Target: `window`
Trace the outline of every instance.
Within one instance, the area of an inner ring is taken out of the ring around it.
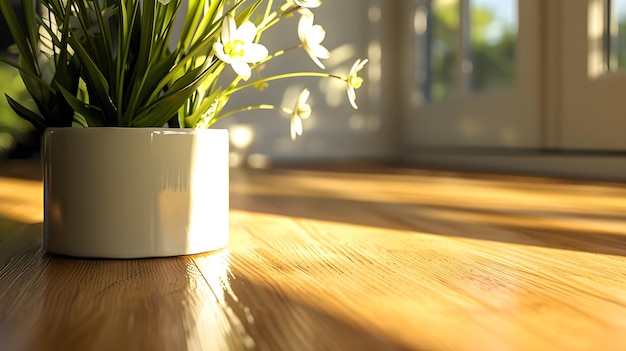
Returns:
[[[515,81],[515,70],[517,31],[517,0],[432,0],[419,4],[416,10],[414,21],[419,72],[417,78],[426,101],[438,101],[457,94],[477,93],[488,90],[511,88]]]
[[[603,32],[604,71],[612,72],[626,68],[626,0],[604,0]]]
[[[626,93],[626,0],[582,0],[578,1],[510,0],[406,0],[415,6],[415,12],[403,14],[413,20],[415,45],[404,59],[406,70],[413,69],[412,85],[406,83],[403,92],[407,91],[406,140],[410,156],[417,160],[444,164],[449,163],[490,165],[496,170],[502,162],[516,169],[518,160],[527,160],[530,168],[555,169],[563,165],[572,169],[590,169],[594,172],[616,174],[613,158],[626,153],[626,115],[624,107]],[[563,153],[551,154],[545,150],[558,150]],[[586,166],[575,164],[585,159]]]
[[[541,0],[412,0],[413,36],[411,58],[413,77],[410,94],[408,123],[410,143],[417,146],[536,147],[540,141],[540,84],[541,70],[540,57],[541,35],[537,20],[540,16]]]

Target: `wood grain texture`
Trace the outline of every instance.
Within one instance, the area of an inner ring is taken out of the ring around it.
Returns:
[[[195,256],[139,260],[81,260],[45,254],[41,248],[42,218],[41,185],[36,164],[14,163],[0,167],[0,350],[503,350],[582,350],[619,349],[626,344],[626,188],[624,184],[513,176],[456,173],[387,167],[283,168],[259,171],[233,170],[231,174],[231,243],[226,250]]]

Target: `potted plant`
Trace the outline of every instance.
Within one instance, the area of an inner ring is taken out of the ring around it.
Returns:
[[[323,44],[324,29],[314,23],[314,10],[321,5],[321,0],[287,0],[282,5],[269,0],[41,0],[38,7],[33,0],[22,0],[24,31],[20,28],[20,19],[7,0],[0,2],[0,9],[20,54],[18,63],[0,58],[2,62],[18,69],[32,101],[29,105],[10,96],[6,97],[13,110],[43,134],[44,194],[44,248],[50,252],[74,256],[127,258],[168,256],[203,252],[221,248],[228,243],[228,135],[226,130],[209,128],[216,122],[235,113],[259,109],[274,109],[290,115],[290,129],[292,140],[302,133],[302,120],[310,116],[309,91],[304,88],[293,107],[260,104],[227,111],[227,102],[240,91],[260,86],[274,80],[307,77],[338,79],[345,82],[349,101],[355,109],[355,90],[363,83],[359,73],[368,60],[357,60],[345,77],[325,73],[321,60],[330,56]],[[294,49],[303,49],[321,70],[262,76],[257,67]],[[262,36],[278,22],[297,17],[299,46],[271,53],[263,44]],[[175,29],[182,22],[182,30]]]

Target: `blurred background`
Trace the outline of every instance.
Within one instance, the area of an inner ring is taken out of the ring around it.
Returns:
[[[0,63],[0,160],[7,157],[14,158],[28,158],[38,154],[39,150],[39,138],[38,134],[34,132],[30,124],[18,117],[9,106],[5,97],[5,94],[19,98],[20,101],[27,101],[29,98],[21,79],[16,69]],[[0,17],[0,55],[16,61],[19,57],[15,54],[15,50],[10,49],[13,41],[4,20]],[[10,0],[17,11],[21,11],[20,0]]]
[[[273,111],[248,112],[227,118],[216,125],[231,130],[232,166],[263,168],[276,163],[370,161],[398,162],[413,165],[626,180],[626,119],[624,111],[626,90],[626,0],[326,0],[316,11],[315,22],[326,29],[323,45],[331,51],[331,58],[323,62],[331,73],[345,76],[357,58],[369,58],[369,63],[361,73],[366,82],[357,91],[358,110],[353,110],[348,102],[345,83],[328,79],[307,78],[274,82],[261,92],[253,89],[234,96],[226,110],[257,103],[269,103],[291,107],[301,89],[307,86],[311,91],[312,118],[304,121],[304,134],[295,141],[289,138],[289,116]],[[39,141],[26,124],[15,117],[4,99],[0,99],[0,158],[38,157]],[[298,44],[297,15],[292,20],[283,22],[265,34],[263,42],[271,52]],[[319,70],[303,51],[294,51],[267,63],[263,75],[291,70],[315,71]],[[0,70],[1,90],[12,95],[24,94],[15,71],[3,66]],[[2,24],[1,48],[11,45],[6,29]]]

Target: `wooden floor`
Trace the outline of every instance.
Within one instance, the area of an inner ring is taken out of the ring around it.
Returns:
[[[332,167],[313,169],[232,170],[231,178],[231,245],[223,251],[187,257],[135,260],[81,260],[42,253],[42,186],[36,165],[17,163],[0,165],[0,350],[410,350],[617,350],[626,348],[626,185],[529,177],[453,173],[388,167]]]

